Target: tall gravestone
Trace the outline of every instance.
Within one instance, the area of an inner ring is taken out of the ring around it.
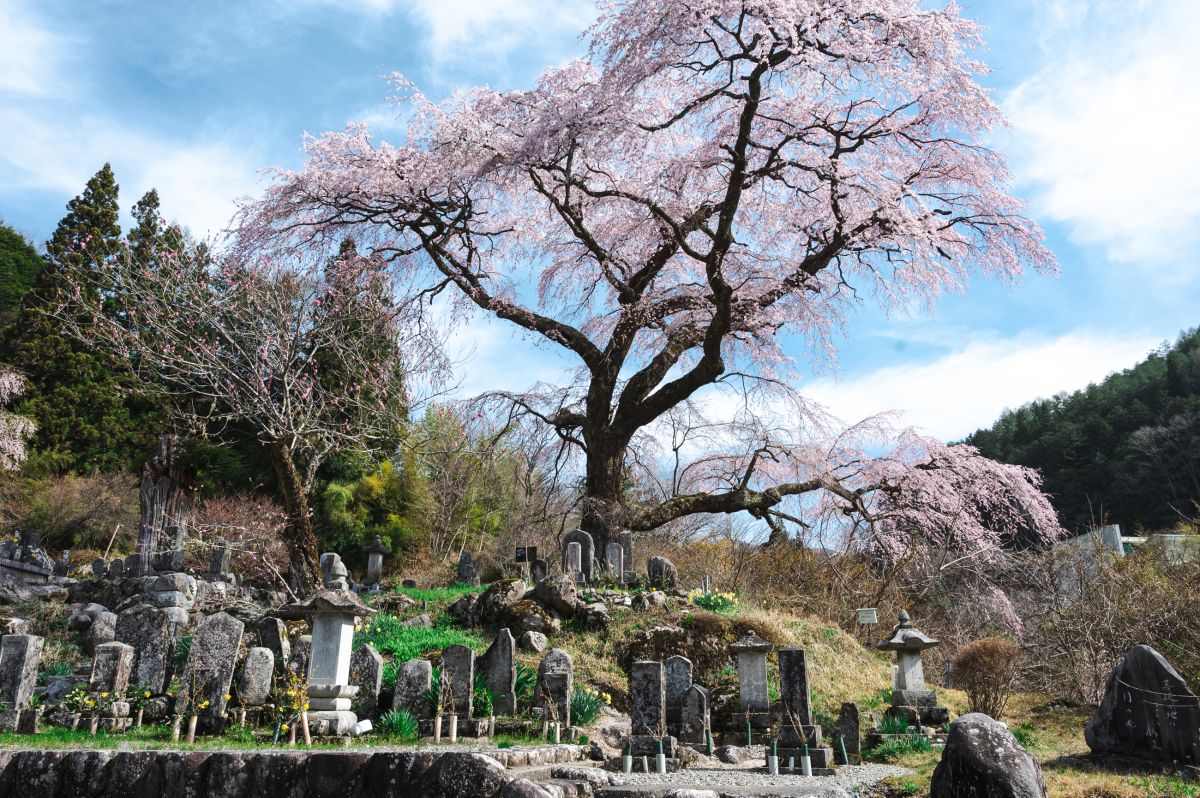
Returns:
[[[663,663],[659,661],[637,661],[632,664],[630,674],[631,734],[635,736],[644,736],[659,737],[665,736],[666,726],[666,708],[665,679]]]
[[[465,645],[455,644],[443,650],[441,673],[444,710],[464,718],[471,717],[473,699],[475,655],[474,651]]]
[[[472,559],[470,552],[464,550],[460,554],[456,575],[456,582],[459,584],[473,586],[479,586],[481,581]]]
[[[609,543],[606,548],[606,558],[609,572],[616,583],[621,584],[625,584],[624,561],[624,551],[622,547],[619,543]]]
[[[124,697],[128,689],[134,661],[134,650],[132,646],[117,642],[109,642],[97,646],[88,683],[88,691],[92,693],[104,693]]]
[[[241,668],[237,682],[237,698],[241,705],[248,707],[258,707],[265,703],[270,693],[276,664],[275,654],[268,648],[260,646],[250,648]]]
[[[806,652],[800,648],[783,648],[778,651],[782,706],[785,714],[784,725],[792,725],[788,722],[793,716],[804,726],[812,726],[811,694],[807,671]]]
[[[692,684],[693,668],[692,662],[686,657],[676,655],[668,658],[664,663],[665,681],[666,720],[669,729],[677,735],[680,726],[684,700],[685,695]]]
[[[515,682],[515,641],[509,629],[503,627],[497,634],[495,640],[481,659],[480,665],[485,675],[487,686],[493,697],[494,712],[499,715],[513,715],[516,711]]]
[[[769,727],[769,698],[767,676],[767,655],[775,647],[751,631],[729,647],[737,658],[737,667],[739,682],[739,696],[740,706],[743,712],[749,713],[750,721],[755,728],[763,729]]]
[[[692,684],[684,696],[681,716],[679,736],[682,741],[692,743],[705,743],[705,730],[711,728],[709,701],[709,691],[701,685]]]
[[[398,670],[392,705],[393,710],[406,710],[417,720],[433,716],[428,697],[432,687],[432,665],[428,660],[414,659],[403,663]]]
[[[359,717],[373,718],[379,709],[379,697],[382,685],[383,658],[370,644],[364,644],[351,655],[350,666],[349,684],[358,688],[355,698]]]
[[[841,740],[848,761],[842,764],[861,764],[861,733],[860,714],[857,704],[850,702],[842,703],[835,729],[837,737]]]
[[[224,715],[244,629],[243,623],[227,613],[219,612],[205,618],[199,623],[193,636],[188,659],[180,679],[180,701],[197,709],[201,721],[201,730],[208,733],[220,731],[224,728]]]
[[[590,534],[580,529],[576,529],[564,535],[563,540],[564,554],[571,543],[578,543],[580,547],[580,571],[584,582],[590,583],[594,582],[594,573],[595,551],[593,539]]]
[[[537,684],[533,703],[534,707],[549,711],[550,715],[566,726],[570,725],[570,699],[573,689],[573,658],[563,649],[553,648],[545,655],[539,665]]]
[[[624,531],[618,534],[618,541],[623,550],[622,560],[625,574],[624,579],[625,583],[633,583],[637,580],[634,563],[633,540],[633,533],[628,531]]]
[[[172,673],[175,652],[174,623],[163,610],[143,605],[135,605],[118,614],[116,626],[116,640],[129,645],[134,649],[134,657],[132,679],[135,685],[157,695],[164,695]]]
[[[0,637],[0,702],[7,704],[10,710],[21,710],[29,708],[37,678],[37,674],[43,647],[43,637],[25,634]]]
[[[576,582],[585,582],[586,578],[583,571],[582,558],[582,546],[577,542],[570,542],[565,544],[563,568],[564,573],[573,577]]]

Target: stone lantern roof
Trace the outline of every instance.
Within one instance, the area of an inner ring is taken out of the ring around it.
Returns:
[[[746,652],[769,652],[774,649],[774,645],[758,636],[755,632],[751,630],[746,633],[742,638],[730,645],[730,650],[735,653]]]
[[[917,652],[940,645],[940,641],[929,637],[914,627],[911,622],[907,611],[901,610],[898,617],[900,621],[895,627],[890,638],[877,644],[877,648],[881,650],[904,652]]]
[[[323,614],[346,614],[358,616],[367,616],[374,615],[376,611],[361,601],[355,593],[347,589],[337,589],[325,588],[315,593],[303,602],[286,605],[280,608],[277,613],[278,617],[295,620]]]

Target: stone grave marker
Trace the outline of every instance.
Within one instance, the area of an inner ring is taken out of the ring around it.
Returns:
[[[582,581],[589,583],[594,581],[594,572],[595,550],[593,538],[590,534],[580,529],[576,529],[564,535],[563,540],[564,554],[571,543],[578,543],[580,547],[580,566],[579,571],[582,575]]]
[[[364,643],[358,650],[352,653],[350,663],[349,684],[357,686],[358,691],[355,697],[359,717],[373,718],[377,714],[379,706],[379,697],[382,686],[383,658],[371,645]]]
[[[367,548],[368,558],[365,576],[365,584],[370,587],[377,587],[382,579],[383,561],[384,555],[389,553],[389,549],[383,544],[380,537],[376,536],[372,544]]]
[[[563,569],[564,573],[573,577],[576,582],[582,582],[586,581],[582,563],[582,546],[577,542],[570,542],[565,544],[564,549],[564,554]]]
[[[26,634],[19,635],[4,635],[0,640],[0,702],[7,704],[10,710],[23,710],[29,708],[37,677],[44,642],[42,637]]]
[[[292,647],[287,666],[293,672],[303,676],[307,675],[312,652],[312,635],[300,635]]]
[[[549,571],[547,560],[538,558],[533,560],[530,564],[530,569],[531,581],[535,584],[542,581],[547,578]]]
[[[666,719],[668,727],[677,734],[680,726],[685,695],[692,684],[693,672],[692,662],[686,657],[676,655],[668,658],[664,663],[665,681]]]
[[[631,734],[635,736],[665,737],[666,727],[665,679],[663,663],[659,661],[639,661],[632,664],[630,674]]]
[[[850,702],[842,703],[835,729],[837,738],[841,740],[848,758],[849,762],[843,764],[859,764],[861,760],[861,737],[860,714],[857,704]]]
[[[254,707],[263,705],[270,694],[275,667],[275,654],[268,648],[260,646],[250,648],[241,668],[237,683],[237,698],[243,706]]]
[[[128,689],[134,661],[134,650],[132,646],[118,642],[109,642],[97,646],[88,684],[88,691],[94,693],[104,693],[124,697]]]
[[[275,666],[282,672],[286,667],[291,655],[291,647],[285,624],[281,619],[274,617],[264,617],[256,623],[255,628],[260,646],[264,647],[270,650],[274,656]]]
[[[469,551],[464,550],[460,553],[459,562],[457,567],[456,582],[459,584],[473,586],[479,586],[481,583],[471,555]]]
[[[224,715],[245,624],[227,613],[219,612],[201,619],[194,633],[188,659],[180,678],[180,705],[197,707],[203,732],[210,733],[222,730],[224,726]],[[200,708],[206,700],[209,705]]]
[[[649,558],[647,565],[647,577],[652,587],[659,589],[674,589],[677,585],[677,570],[674,564],[665,557],[657,556]]]
[[[463,719],[471,717],[474,685],[475,652],[465,645],[457,644],[442,650],[441,673],[443,696],[443,708],[445,712],[456,714]]]
[[[131,678],[135,685],[149,690],[155,695],[164,695],[171,676],[175,651],[174,624],[163,610],[145,605],[135,605],[118,614],[115,632],[117,641],[131,645],[134,650],[133,672]]]
[[[634,566],[633,537],[633,533],[628,531],[623,531],[618,534],[618,541],[623,550],[622,560],[625,574],[624,579],[625,583],[632,583],[636,581],[636,574]]]
[[[624,561],[624,550],[619,543],[610,543],[606,548],[606,558],[609,571],[616,583],[621,584],[625,584]]]
[[[556,718],[566,728],[570,723],[570,699],[573,689],[573,661],[569,653],[562,649],[552,648],[542,659],[539,665],[537,684],[533,704],[535,708],[551,709],[550,715]]]
[[[327,552],[320,555],[320,562],[324,587],[328,589],[349,589],[349,573],[340,556],[333,552]]]
[[[493,697],[494,712],[498,715],[513,715],[516,711],[514,654],[515,656],[515,641],[509,629],[501,628],[494,641],[482,657],[480,665],[485,675],[487,686]]]
[[[709,691],[699,684],[692,684],[684,696],[681,716],[679,737],[681,741],[693,743],[705,743],[704,730],[711,727],[709,703]]]
[[[211,554],[209,568],[209,573],[213,575],[221,575],[229,573],[231,569],[232,548],[231,544],[227,541],[222,540],[215,543]]]
[[[751,713],[753,723],[757,721],[756,728],[765,728],[769,721],[769,717],[765,725],[760,717],[769,712],[769,700],[767,676],[767,655],[775,647],[751,631],[730,646],[731,651],[736,655],[739,681],[739,699],[742,710]]]
[[[414,659],[403,663],[398,670],[392,708],[398,710],[406,710],[416,719],[430,718],[433,714],[428,698],[432,685],[432,663],[422,659]]]

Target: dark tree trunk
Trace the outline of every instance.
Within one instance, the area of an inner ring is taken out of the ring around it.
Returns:
[[[586,464],[585,495],[582,505],[580,528],[592,536],[595,556],[602,564],[607,564],[607,545],[616,541],[623,528],[624,510],[624,449],[618,446],[604,447],[593,442],[589,444],[589,451]]]
[[[320,566],[315,533],[309,510],[307,490],[290,451],[281,443],[272,443],[267,446],[279,483],[287,518],[283,536],[289,555],[288,583],[291,589],[299,597],[307,596],[321,586]]]

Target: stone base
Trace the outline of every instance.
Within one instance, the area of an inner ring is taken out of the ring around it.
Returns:
[[[809,750],[810,761],[814,772],[818,769],[833,769],[836,764],[832,747],[814,747],[810,745]],[[781,770],[785,768],[789,758],[794,757],[797,771],[800,771],[803,748],[788,748],[778,747],[777,752]]]
[[[0,711],[0,733],[15,733],[17,729],[20,718],[21,710],[15,709],[5,709]]]
[[[121,718],[111,717],[100,717],[98,724],[98,729],[111,733],[125,733],[133,725],[133,719],[126,717]]]
[[[806,742],[810,748],[821,747],[823,738],[821,725],[803,726],[804,740],[800,739],[794,728],[789,724],[781,727],[779,733],[779,748],[799,749]]]
[[[347,698],[320,698],[310,697],[309,700],[310,709],[314,711],[340,712],[349,711],[352,705],[351,699]]]
[[[892,706],[936,707],[936,695],[934,690],[898,690],[893,690],[892,697]]]
[[[18,734],[27,735],[38,734],[40,722],[44,710],[41,708],[21,710],[16,731]]]
[[[938,729],[949,722],[949,709],[945,707],[912,705],[895,705],[885,710],[885,715],[891,717],[902,717],[907,719],[911,728],[915,731],[918,723],[923,727],[934,727]]]
[[[659,753],[658,745],[660,741],[659,737],[648,735],[635,735],[631,737],[632,753],[635,757],[645,756],[654,757]],[[676,755],[677,739],[669,736],[662,740],[663,752],[668,759],[674,759]]]
[[[314,736],[322,737],[345,736],[350,734],[353,727],[358,721],[356,714],[350,711],[309,711],[308,718],[310,733]]]
[[[202,714],[197,717],[197,734],[204,735],[216,735],[223,734],[230,724],[229,720],[226,716],[210,715],[204,715]],[[187,719],[184,720],[184,729],[186,730]]]

